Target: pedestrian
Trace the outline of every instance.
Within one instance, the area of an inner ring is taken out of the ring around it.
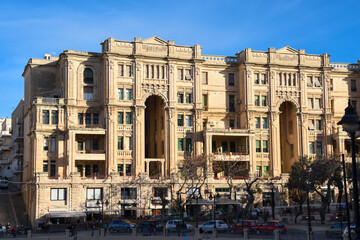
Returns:
[[[93,222],[91,229],[91,237],[93,237],[95,232],[95,225]]]
[[[154,222],[151,222],[150,229],[150,237],[153,233],[155,237],[156,235],[156,227]]]
[[[187,227],[185,222],[183,220],[181,226],[182,236],[186,236],[185,232],[186,232]]]
[[[178,221],[176,225],[176,229],[178,236],[180,236],[182,225],[180,221]]]
[[[107,228],[107,224],[105,223],[103,224],[104,232],[104,236],[106,236]]]
[[[11,226],[10,222],[8,222],[6,227],[6,231],[9,235]]]
[[[15,224],[11,230],[11,232],[14,238],[16,238],[16,226]]]
[[[2,228],[1,226],[2,230],[2,235],[5,235],[6,233],[6,228],[5,224],[2,223]]]

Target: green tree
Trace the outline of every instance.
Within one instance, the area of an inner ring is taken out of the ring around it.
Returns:
[[[294,162],[291,168],[289,179],[286,185],[289,191],[289,196],[291,201],[295,203],[299,204],[299,209],[295,213],[295,224],[297,221],[298,216],[299,216],[303,214],[303,212],[302,207],[306,199],[306,195],[301,192],[301,190],[306,189],[308,186],[309,174],[309,170],[311,163],[310,159],[306,156],[304,157],[300,157],[298,161]]]

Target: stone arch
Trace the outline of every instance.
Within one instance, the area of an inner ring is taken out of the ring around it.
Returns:
[[[300,104],[295,99],[291,98],[287,97],[289,98],[281,98],[277,101],[276,108],[276,109],[280,109],[280,106],[285,102],[289,102],[293,104],[296,108],[297,112],[299,112],[300,108]]]
[[[145,105],[145,103],[148,98],[152,96],[159,96],[162,100],[165,106],[163,107],[167,108],[168,106],[168,99],[165,95],[164,93],[160,92],[148,92],[144,94],[142,98],[142,105],[146,106]]]

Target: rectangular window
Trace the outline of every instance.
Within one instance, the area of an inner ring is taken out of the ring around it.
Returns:
[[[161,67],[162,71],[162,79],[165,79],[165,67],[163,66]]]
[[[44,139],[44,143],[43,150],[47,150],[46,151],[49,149],[49,137],[45,137]]]
[[[84,149],[84,144],[83,140],[79,140],[77,141],[78,143],[78,151],[83,151]]]
[[[126,112],[126,113],[125,119],[126,117],[125,121],[126,119],[126,124],[132,124],[132,112]]]
[[[235,119],[230,119],[229,122],[229,127],[231,128],[235,128]]]
[[[117,168],[118,168],[119,175],[122,176],[123,176],[124,172],[124,165],[122,164],[118,164]]]
[[[256,100],[254,102],[255,106],[260,106],[260,104],[259,95],[255,95],[254,99]]]
[[[118,100],[124,100],[124,89],[123,88],[119,88],[118,91]]]
[[[164,154],[165,146],[164,145],[164,141],[162,141],[161,144],[161,153]]]
[[[203,94],[202,97],[202,106],[203,108],[207,108],[208,106],[208,95],[207,94]]]
[[[261,177],[261,166],[258,166],[256,167],[257,177]]]
[[[357,106],[357,101],[356,100],[352,100],[351,102],[351,106],[355,108],[356,110]]]
[[[118,124],[124,124],[124,113],[122,112],[118,112]]]
[[[217,152],[217,150],[216,141],[212,141],[212,151],[213,153]]]
[[[184,116],[182,114],[178,114],[178,126],[184,126]]]
[[[265,96],[261,96],[262,107],[263,106],[267,106],[267,97]]]
[[[260,118],[259,117],[255,117],[255,128],[260,129]]]
[[[99,114],[98,113],[94,113],[93,116],[93,124],[95,125],[99,124]]]
[[[123,146],[123,137],[121,136],[122,137],[118,137],[118,150],[123,150],[124,149]]]
[[[125,170],[126,176],[131,176],[131,164],[126,164],[125,166]]]
[[[290,149],[291,157],[294,157],[294,145],[292,144],[290,144]]]
[[[50,177],[55,177],[56,173],[56,165],[55,164],[51,164],[50,167]]]
[[[333,79],[330,79],[330,91],[333,91]]]
[[[259,152],[257,153],[261,152],[261,144],[260,140],[256,140],[256,152]]]
[[[309,142],[309,154],[315,154],[315,143],[313,142]]]
[[[351,91],[357,91],[357,85],[356,80],[351,80]]]
[[[85,116],[85,123],[86,125],[90,125],[91,123],[91,113],[86,113]]]
[[[191,152],[192,150],[192,139],[190,138],[186,138],[186,150],[187,152]]]
[[[122,65],[120,65],[119,64],[118,69],[119,76],[124,76],[124,66]]]
[[[43,164],[43,172],[48,172],[48,165],[47,161],[44,161]]]
[[[49,110],[43,110],[42,113],[42,123],[45,124],[49,124]]]
[[[99,150],[99,140],[97,139],[93,139],[93,150]]]
[[[51,124],[58,124],[58,111],[56,110],[52,110],[51,113]]]
[[[190,93],[186,93],[186,103],[191,103],[192,101],[192,94]]]
[[[317,121],[316,119],[316,130],[322,130],[322,121],[318,119]]]
[[[151,65],[151,78],[154,78],[154,65]]]
[[[266,74],[261,74],[261,80],[260,78],[261,84],[265,85],[266,83]]]
[[[160,70],[159,66],[156,66],[156,73],[157,79],[160,79]]]
[[[56,151],[57,148],[57,144],[56,137],[51,137],[51,151]]]
[[[184,94],[182,93],[178,93],[178,103],[184,103]]]
[[[262,120],[262,127],[263,129],[267,129],[268,128],[268,124],[267,117],[263,117]]]
[[[83,125],[83,113],[78,113],[78,123],[79,125]]]
[[[83,166],[81,165],[77,165],[77,172],[81,173],[81,176],[83,176],[83,171],[82,173],[83,169]]]
[[[102,188],[87,188],[87,200],[102,200]]]
[[[126,140],[127,138],[126,146],[126,150],[132,150],[132,137],[127,137]]]
[[[255,73],[254,76],[254,84],[259,84],[259,73]]]
[[[315,98],[315,109],[320,109],[321,107],[321,99],[319,98]]]
[[[192,126],[192,122],[191,115],[186,115],[185,118],[185,122],[187,127],[191,127]]]
[[[183,80],[184,78],[184,73],[183,69],[178,69],[178,80]]]
[[[132,69],[131,65],[127,65],[126,68],[127,72],[127,76],[130,77],[132,76]]]
[[[268,140],[263,140],[262,144],[263,142],[263,146],[261,147],[263,147],[263,151],[264,153],[268,153]]]
[[[91,169],[90,165],[85,165],[85,176],[90,176],[91,174]]]
[[[121,198],[124,199],[137,199],[137,189],[135,188],[121,188]]]
[[[230,144],[230,152],[236,152],[235,142],[231,141]]]
[[[231,112],[235,112],[235,96],[233,95],[229,95],[229,111]]]
[[[322,142],[321,141],[317,141],[316,144],[316,154],[321,155],[323,152],[322,146]]]
[[[207,85],[208,83],[208,72],[202,72],[202,83],[203,85]]]
[[[229,83],[228,81],[229,86],[234,86],[235,84],[235,77],[234,73],[229,73],[228,75],[228,79]]]
[[[93,100],[94,96],[93,98],[93,87],[84,87],[84,100]]]
[[[314,86],[317,87],[321,87],[321,81],[320,77],[315,77]]]
[[[64,188],[52,188],[50,191],[50,199],[51,201],[66,200],[66,190],[68,189]]]
[[[293,134],[293,121],[289,121],[288,125],[289,133],[289,134]]]
[[[269,167],[267,166],[265,166],[263,167],[264,171],[264,177],[268,177],[269,175]]]
[[[279,73],[278,78],[278,83],[280,87],[282,84],[282,75],[283,74]]]
[[[185,72],[185,80],[191,80],[191,76],[192,78],[191,74],[191,70],[190,69],[186,69]]]
[[[308,108],[310,109],[314,109],[313,100],[313,98],[308,98]]]
[[[182,138],[178,138],[178,151],[184,151],[184,142]]]
[[[307,79],[307,86],[309,87],[313,87],[313,80],[312,76],[308,76]]]
[[[132,89],[126,89],[126,100],[131,100],[132,98]]]

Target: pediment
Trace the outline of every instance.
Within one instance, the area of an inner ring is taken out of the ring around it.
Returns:
[[[275,51],[278,53],[287,53],[298,54],[299,52],[299,51],[295,49],[288,46],[281,48]]]
[[[142,42],[144,43],[157,44],[166,45],[168,44],[167,41],[164,40],[158,37],[154,36],[143,40]]]

